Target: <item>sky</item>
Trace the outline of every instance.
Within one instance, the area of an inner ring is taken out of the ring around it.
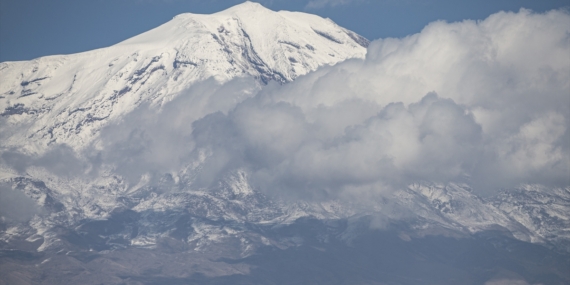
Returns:
[[[243,2],[240,0],[65,0],[0,0],[0,62],[22,60],[28,60],[47,55],[76,53],[112,45],[165,23],[178,14],[187,12],[210,14]],[[538,12],[570,6],[570,0],[492,0],[470,1],[440,0],[258,0],[261,4],[273,10],[303,11],[330,18],[338,24],[354,31],[371,40],[389,37],[402,37],[420,32],[428,23],[438,20],[452,22],[467,19],[484,19],[491,14],[503,10],[516,12],[522,7]]]

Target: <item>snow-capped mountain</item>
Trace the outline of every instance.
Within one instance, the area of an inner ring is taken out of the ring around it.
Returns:
[[[398,203],[410,207],[412,212],[427,219],[449,227],[473,233],[498,227],[511,233],[515,238],[525,241],[539,243],[554,243],[567,250],[567,246],[563,240],[568,241],[570,237],[567,230],[570,217],[567,212],[570,195],[570,189],[566,188],[551,189],[534,185],[529,185],[516,189],[504,190],[498,194],[487,198],[481,198],[473,193],[468,185],[452,183],[448,185],[440,185],[429,183],[411,185],[408,189],[396,192]]]
[[[562,284],[570,278],[563,268],[570,264],[570,189],[528,185],[486,197],[478,196],[468,184],[420,182],[389,191],[369,201],[331,198],[313,200],[274,195],[256,188],[245,164],[219,170],[210,183],[201,183],[198,177],[225,155],[216,158],[216,147],[197,148],[179,155],[177,166],[129,178],[119,166],[95,156],[86,158],[86,165],[78,165],[77,175],[58,172],[53,161],[74,166],[78,162],[64,159],[69,154],[56,152],[43,162],[41,157],[52,147],[63,147],[79,155],[102,140],[101,131],[148,106],[150,122],[173,100],[186,96],[197,96],[181,107],[195,120],[225,112],[269,84],[286,84],[321,67],[347,60],[365,58],[368,41],[355,33],[314,15],[288,11],[273,12],[256,3],[245,3],[211,15],[181,14],[162,26],[110,47],[78,54],[43,57],[30,61],[0,63],[0,195],[11,193],[35,205],[21,217],[0,217],[0,276],[16,268],[13,280],[29,280],[39,284],[208,284],[203,278],[245,275],[265,266],[279,268],[283,266],[320,267],[310,262],[331,259],[352,261],[344,283],[371,284],[368,280],[384,280],[388,284],[416,284],[426,276],[408,276],[408,272],[391,272],[391,261],[377,259],[397,248],[404,268],[418,266],[418,272],[450,272],[457,263],[476,273],[524,274],[526,267],[532,265],[532,276],[551,276]],[[200,95],[201,88],[217,87],[236,80],[250,80],[229,93],[236,98],[224,97],[229,103],[211,105],[217,98]],[[253,279],[238,283],[222,279],[211,284],[262,284],[274,277],[270,270],[269,279]],[[343,276],[323,277],[312,284],[332,284]],[[464,275],[460,272],[452,283],[445,283],[430,275],[434,284],[456,284]],[[369,264],[382,264],[385,268],[380,277]],[[485,261],[474,265],[462,259],[464,255]],[[492,258],[502,269],[488,268],[487,258]],[[481,284],[493,276],[473,280],[472,284]],[[295,260],[284,264],[271,264],[275,260]],[[455,258],[450,267],[442,256]],[[375,276],[368,279],[352,279],[367,274]],[[280,257],[264,260],[263,256]],[[195,121],[181,122],[191,126]]]
[[[34,169],[27,175],[5,175],[1,182],[35,200],[41,207],[43,213],[34,217],[29,224],[15,224],[7,220],[8,229],[0,237],[7,244],[19,239],[43,240],[38,250],[60,250],[65,239],[57,233],[59,227],[80,228],[93,223],[112,224],[118,221],[121,225],[111,233],[97,233],[102,239],[95,245],[101,248],[115,248],[113,240],[119,239],[131,246],[154,247],[164,237],[176,236],[186,242],[198,242],[197,248],[203,248],[203,244],[222,243],[237,236],[254,234],[256,242],[252,241],[250,250],[276,240],[267,239],[263,244],[258,241],[267,238],[247,226],[286,225],[294,223],[297,219],[310,217],[319,220],[358,219],[369,216],[373,219],[365,228],[382,228],[395,221],[406,221],[412,226],[406,235],[419,237],[436,234],[467,235],[490,230],[499,230],[523,241],[557,247],[561,250],[569,250],[568,245],[570,234],[568,230],[570,189],[550,189],[534,186],[516,189],[483,199],[472,193],[468,185],[451,183],[447,185],[428,183],[416,184],[395,192],[384,201],[373,208],[366,208],[336,200],[316,202],[293,202],[277,200],[253,189],[248,182],[247,173],[240,171],[228,175],[214,187],[205,189],[195,189],[191,182],[183,179],[177,182],[168,174],[163,176],[158,184],[134,188],[116,175],[101,177],[95,180],[61,179],[42,169]],[[345,239],[359,235],[360,231],[348,230],[338,235]],[[127,222],[121,220],[124,213],[133,213]],[[178,223],[182,219],[187,219],[183,227]],[[137,227],[136,234],[131,233]]]
[[[368,40],[323,18],[306,13],[283,11],[275,12],[250,1],[211,15],[183,14],[156,28],[110,47],[77,54],[48,56],[29,61],[0,63],[1,149],[28,154],[42,154],[52,145],[65,145],[78,152],[96,140],[102,128],[119,121],[142,105],[149,105],[156,109],[179,96],[190,96],[183,92],[207,80],[217,86],[237,78],[253,78],[257,84],[238,91],[240,98],[225,98],[238,102],[269,82],[283,84],[325,65],[332,65],[351,58],[364,58]],[[154,246],[160,237],[175,230],[168,221],[174,222],[186,214],[199,219],[186,225],[195,229],[196,234],[183,236],[188,242],[196,240],[200,245],[220,239],[220,228],[200,221],[228,221],[235,224],[253,223],[260,224],[290,223],[300,217],[337,218],[347,216],[344,208],[334,202],[314,205],[273,201],[249,186],[245,173],[239,171],[229,175],[214,188],[198,189],[192,186],[192,172],[198,171],[201,166],[186,166],[177,173],[163,175],[158,184],[151,184],[143,177],[138,184],[129,183],[111,168],[103,171],[96,177],[72,177],[56,175],[42,167],[28,166],[24,172],[3,164],[0,178],[2,186],[24,194],[34,200],[42,210],[27,224],[13,224],[13,220],[3,221],[2,240],[11,245],[22,238],[28,242],[42,241],[39,251],[58,250],[65,247],[67,231],[90,221],[112,219],[119,212],[147,213],[130,222],[129,231],[140,227],[140,232],[124,236],[126,244],[137,246]],[[188,106],[196,119],[216,110],[201,111],[200,107]],[[122,237],[125,233],[123,229],[112,233]],[[161,213],[173,212],[166,221]],[[198,97],[196,104],[206,104]],[[244,232],[236,229],[233,233]]]
[[[78,151],[97,138],[101,128],[122,118],[144,103],[161,106],[194,85],[209,79],[222,84],[236,78],[250,77],[257,80],[258,87],[271,81],[283,84],[325,65],[331,65],[350,58],[364,58],[368,41],[360,36],[318,16],[288,11],[273,12],[256,3],[247,2],[211,15],[181,14],[162,26],[110,47],[78,54],[51,56],[23,62],[6,62],[0,64],[2,124],[2,148],[39,154],[52,144],[65,144]],[[144,175],[136,185],[117,174],[111,166],[96,177],[72,177],[56,175],[42,167],[30,166],[24,173],[2,165],[2,183],[33,198],[46,213],[37,216],[27,225],[17,225],[4,232],[2,239],[7,242],[16,237],[36,236],[44,241],[39,250],[57,248],[62,239],[54,230],[61,226],[75,227],[89,220],[105,220],[122,211],[145,213],[145,219],[132,221],[140,230],[134,235],[117,232],[131,245],[153,246],[161,236],[167,236],[178,228],[173,224],[182,214],[212,221],[222,220],[240,224],[289,224],[302,217],[313,217],[319,219],[341,219],[353,216],[380,215],[387,220],[399,220],[403,215],[419,221],[418,232],[430,232],[433,226],[446,228],[457,233],[474,233],[498,227],[505,229],[518,239],[531,242],[554,243],[567,248],[570,199],[568,189],[541,190],[538,186],[483,199],[472,193],[468,185],[458,184],[441,185],[429,183],[414,184],[393,193],[387,204],[363,210],[357,206],[334,200],[317,203],[276,201],[253,189],[244,170],[230,172],[214,186],[207,188],[195,188],[195,174],[201,171],[203,161],[193,161],[173,173],[163,174],[158,183],[150,183]],[[158,229],[149,220],[156,219],[155,214],[173,211],[172,222]],[[207,234],[199,237],[184,236],[187,240],[209,239]],[[197,113],[197,117],[208,113]]]
[[[156,104],[167,102],[194,84],[210,78],[222,83],[237,77],[255,77],[261,85],[273,81],[284,83],[324,65],[331,65],[350,58],[364,58],[368,41],[355,33],[339,26],[330,20],[309,14],[284,11],[274,12],[256,3],[247,2],[211,15],[183,14],[156,28],[110,47],[77,54],[43,57],[30,61],[0,63],[0,113],[7,123],[2,127],[2,146],[21,148],[30,153],[42,153],[48,144],[64,143],[76,149],[80,149],[90,142],[102,127],[132,111],[142,103],[149,102]]]

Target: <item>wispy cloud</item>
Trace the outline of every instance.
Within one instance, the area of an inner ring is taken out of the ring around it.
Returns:
[[[530,284],[525,281],[520,279],[498,279],[490,281],[489,281],[484,284],[485,285],[528,285]]]
[[[327,6],[333,7],[341,5],[345,5],[357,2],[363,2],[363,0],[311,0],[307,3],[306,8],[309,9],[318,9],[323,8]]]
[[[20,222],[27,221],[35,215],[40,213],[40,207],[36,204],[34,200],[25,195],[20,189],[13,189],[6,183],[0,183],[0,220],[3,221],[6,219],[12,220]]]

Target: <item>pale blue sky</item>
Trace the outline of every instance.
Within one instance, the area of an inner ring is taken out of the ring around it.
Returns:
[[[75,53],[111,45],[150,29],[170,20],[175,15],[186,12],[199,13],[214,13],[244,1],[241,0],[48,0],[0,0],[0,61],[27,60],[46,55]],[[401,37],[418,32],[428,23],[436,20],[457,21],[464,19],[483,19],[492,14],[501,10],[518,11],[522,6],[539,12],[570,6],[570,0],[488,0],[468,1],[446,0],[259,0],[263,5],[273,10],[288,10],[309,12],[330,18],[340,25],[350,29],[372,40],[387,37]]]

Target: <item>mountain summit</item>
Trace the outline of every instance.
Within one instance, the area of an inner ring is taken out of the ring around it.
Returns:
[[[29,61],[0,63],[0,113],[7,122],[0,129],[4,135],[2,146],[23,148],[29,153],[42,153],[48,144],[65,143],[78,150],[92,141],[102,127],[130,112],[144,102],[160,103],[170,100],[194,84],[211,78],[221,83],[240,77],[253,77],[261,84],[266,84],[270,81],[285,83],[325,65],[330,65],[352,58],[363,58],[366,52],[367,40],[353,32],[343,28],[328,19],[305,13],[284,11],[274,12],[256,3],[246,2],[211,15],[185,13],[154,29],[110,47],[77,54],[49,56]]]

